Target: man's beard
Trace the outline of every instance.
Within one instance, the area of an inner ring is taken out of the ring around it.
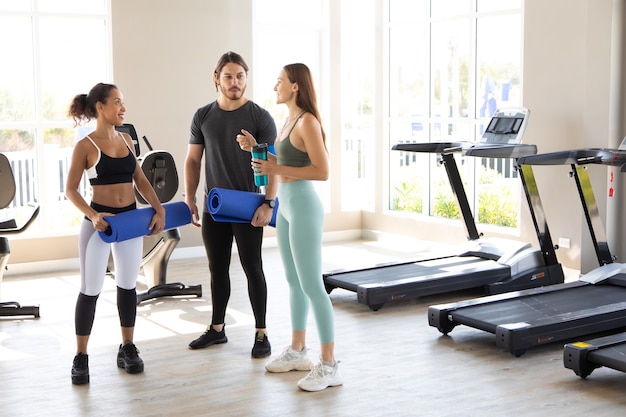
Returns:
[[[245,87],[242,89],[237,88],[235,89],[227,89],[229,90],[222,89],[222,94],[224,95],[231,100],[235,100],[239,99],[244,95],[245,91]]]

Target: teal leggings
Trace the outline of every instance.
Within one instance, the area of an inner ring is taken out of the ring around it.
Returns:
[[[276,223],[277,237],[278,244],[289,288],[292,330],[305,330],[309,308],[312,307],[317,327],[319,338],[322,344],[334,342],[334,322],[332,305],[329,297],[325,290],[322,277],[322,237],[324,222],[324,212],[323,207],[311,181],[295,181],[287,183],[279,183],[278,195],[279,199],[279,206]]]

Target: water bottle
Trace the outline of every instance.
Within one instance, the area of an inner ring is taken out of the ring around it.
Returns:
[[[267,143],[262,143],[252,148],[252,157],[258,159],[267,160]],[[268,179],[267,175],[258,175],[255,170],[254,179],[255,185],[260,187],[261,186],[266,186],[268,183]]]

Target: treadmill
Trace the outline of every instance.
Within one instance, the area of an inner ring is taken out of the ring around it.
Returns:
[[[587,335],[618,331],[626,326],[626,264],[616,263],[609,249],[587,169],[588,165],[623,166],[626,162],[626,147],[623,142],[619,149],[592,148],[556,152],[523,157],[518,160],[523,172],[532,172],[532,165],[570,165],[571,176],[575,181],[596,254],[600,266],[581,277],[578,281],[478,298],[447,304],[431,306],[428,310],[429,324],[447,335],[456,325],[462,324],[496,334],[496,345],[519,357],[528,349],[549,343],[574,339]]]
[[[603,366],[624,372],[626,372],[626,332],[620,333],[578,342],[569,343],[564,346],[563,357],[563,361],[565,368],[570,369],[577,375],[584,379],[591,374],[594,370]],[[626,137],[620,147],[626,149]],[[621,172],[626,172],[626,165],[621,165]]]
[[[458,154],[474,157],[497,158],[516,158],[536,153],[536,146],[519,144],[528,119],[528,109],[499,109],[491,120],[480,142],[444,142],[395,144],[391,149],[408,152],[436,153],[440,155],[464,221],[469,241],[456,253],[434,258],[382,264],[353,270],[338,270],[327,272],[322,276],[328,294],[336,287],[356,292],[358,301],[369,306],[374,311],[380,309],[384,303],[392,301],[479,287],[484,287],[487,294],[492,294],[564,282],[562,267],[557,261],[554,247],[543,215],[543,209],[534,191],[536,187],[529,187],[524,179],[522,181],[539,241],[540,249],[534,248],[528,243],[502,239],[483,239],[478,232],[454,156]],[[531,176],[527,181],[535,182]]]

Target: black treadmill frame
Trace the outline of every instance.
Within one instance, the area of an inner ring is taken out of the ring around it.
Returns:
[[[430,306],[428,310],[428,318],[430,326],[437,327],[440,332],[447,334],[457,325],[461,324],[496,334],[496,346],[509,351],[516,356],[520,356],[528,349],[545,344],[618,329],[626,326],[626,296],[623,303],[604,305],[534,321],[520,319],[514,322],[497,324],[476,319],[467,314],[468,308],[480,312],[481,309],[490,309],[494,304],[514,300],[532,299],[546,293],[561,291],[584,291],[584,287],[595,285],[582,280],[546,287],[502,294],[494,297],[484,297],[447,304]],[[586,165],[591,164],[613,165],[626,163],[626,151],[611,149],[591,148],[580,150],[557,152],[520,158],[518,162],[526,174],[532,173],[532,165],[546,165],[569,164],[571,168],[571,176],[574,178],[600,267],[610,271],[614,258],[610,252],[596,202]],[[624,278],[621,273],[613,283],[609,280],[597,285],[611,285]],[[603,272],[601,268],[594,271]]]
[[[533,270],[513,278],[511,273],[510,266],[498,263],[495,259],[480,258],[474,253],[457,254],[397,263],[387,263],[359,269],[343,269],[331,271],[322,275],[326,289],[329,295],[334,288],[341,288],[356,292],[358,302],[369,306],[371,310],[377,311],[387,302],[484,286],[486,294],[493,294],[546,285],[562,283],[564,279],[562,267],[558,262],[539,196],[536,192],[536,186],[532,172],[526,176],[516,167],[522,179],[522,184],[539,243],[544,263],[544,267],[539,270]],[[473,157],[516,158],[536,152],[536,145],[506,144],[480,144],[465,142],[432,142],[428,143],[409,143],[393,145],[392,150],[427,153],[439,153],[460,211],[469,241],[477,241],[481,236],[476,225],[454,155],[460,152]],[[467,276],[457,275],[449,275],[445,277],[435,274],[431,276],[419,276],[420,280],[385,280],[361,285],[348,281],[344,277],[357,273],[374,273],[384,269],[388,274],[391,269],[438,259],[450,259],[456,257],[474,258],[483,270],[477,273],[476,269],[467,271]]]
[[[626,332],[615,334],[593,339],[583,342],[568,343],[564,346],[563,355],[563,361],[565,368],[571,369],[574,373],[582,378],[589,376],[594,370],[603,366],[624,372],[626,372],[626,362],[623,357],[626,356]]]
[[[397,262],[383,263],[367,267],[352,269],[340,269],[329,271],[323,274],[324,284],[328,295],[336,288],[340,288],[355,292],[359,303],[368,305],[371,310],[377,311],[387,302],[396,301],[422,295],[435,294],[443,291],[431,287],[429,291],[423,292],[408,283],[399,286],[386,284],[383,278],[379,283],[362,285],[355,284],[343,278],[350,274],[361,273],[369,271],[375,272],[383,270],[387,271],[391,268],[399,267],[429,260],[434,260],[456,256],[456,254]],[[429,153],[441,153],[440,163],[444,166],[451,187],[462,217],[467,236],[470,241],[479,239],[480,235],[477,228],[453,153],[444,153],[445,149],[462,146],[461,142],[434,142],[436,143],[399,144],[393,145],[392,150],[415,151]]]

